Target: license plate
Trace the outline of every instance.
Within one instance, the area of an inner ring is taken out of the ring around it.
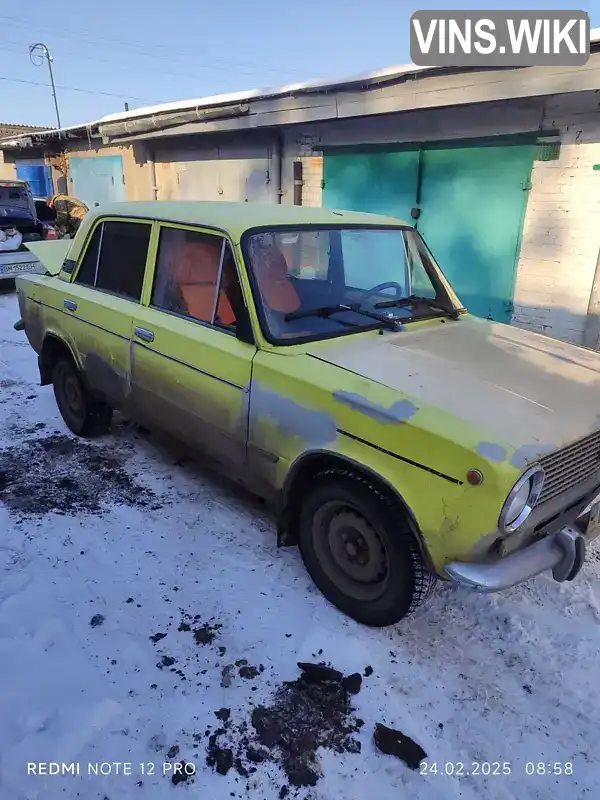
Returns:
[[[0,274],[10,274],[18,272],[28,272],[39,268],[39,262],[28,262],[17,264],[0,266]]]

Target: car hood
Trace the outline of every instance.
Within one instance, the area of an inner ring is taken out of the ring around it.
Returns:
[[[492,441],[500,441],[522,454],[524,463],[531,463],[540,456],[600,429],[600,353],[504,324],[493,323],[466,315],[455,321],[441,321],[421,326],[407,325],[400,333],[388,332],[357,338],[349,336],[331,343],[316,345],[309,349],[310,355],[398,391],[412,399],[415,404],[439,408],[487,432]]]

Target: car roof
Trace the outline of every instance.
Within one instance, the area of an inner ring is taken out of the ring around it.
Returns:
[[[236,203],[221,201],[138,201],[116,203],[92,208],[89,215],[90,219],[108,215],[113,216],[134,217],[217,228],[228,232],[234,236],[240,236],[245,230],[256,227],[306,225],[371,225],[404,226],[410,224],[396,218],[368,213],[312,207],[278,204]]]
[[[27,181],[16,179],[10,179],[0,178],[0,186],[6,187],[7,186],[27,186]]]

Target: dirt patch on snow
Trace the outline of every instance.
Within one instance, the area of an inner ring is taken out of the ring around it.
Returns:
[[[44,438],[32,439],[0,451],[0,500],[13,512],[28,515],[38,515],[50,512],[69,514],[101,512],[103,503],[159,508],[156,495],[150,490],[135,483],[125,470],[117,457],[107,449],[62,435],[55,435]]]
[[[222,723],[214,732],[207,731],[207,763],[222,775],[232,768],[246,778],[256,771],[256,763],[272,762],[280,766],[287,778],[288,784],[294,787],[315,786],[321,774],[316,752],[320,746],[340,753],[360,753],[361,745],[356,735],[364,723],[352,713],[351,694],[346,688],[341,674],[332,670],[330,675],[315,676],[306,671],[296,680],[284,683],[276,692],[270,705],[255,707],[251,715],[251,727],[244,721],[236,725],[229,715],[217,714]]]
[[[157,632],[149,636],[150,641],[156,646],[161,658],[156,664],[158,669],[169,668],[171,672],[179,676],[183,682],[196,682],[198,686],[202,684],[197,679],[206,674],[209,668],[200,669],[200,664],[206,662],[206,654],[204,646],[214,645],[215,640],[223,626],[212,618],[206,622],[202,622],[200,614],[192,615],[180,608],[181,621],[176,628],[176,623],[169,623],[165,626],[165,630]],[[178,653],[179,658],[174,658],[170,653],[163,650],[163,646],[171,644],[178,652],[182,641],[190,637],[195,646],[191,655],[188,648],[188,652]],[[219,657],[224,657],[226,650],[225,646],[207,647],[210,654],[217,651]],[[130,597],[126,602],[133,601]],[[183,638],[177,634],[184,634]],[[173,587],[176,591],[179,587]]]

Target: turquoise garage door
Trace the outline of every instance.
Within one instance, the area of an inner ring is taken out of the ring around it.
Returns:
[[[121,155],[115,156],[81,157],[73,157],[69,158],[70,177],[72,181],[72,194],[80,199],[90,207],[107,203],[124,201],[126,197],[122,159]]]
[[[417,193],[419,169],[419,153],[416,149],[392,152],[366,153],[339,153],[325,154],[323,165],[324,176],[323,206],[334,209],[343,209],[391,215],[406,220],[410,220],[410,212],[415,203]]]
[[[417,225],[462,301],[474,315],[509,323],[512,315],[516,269],[534,154],[535,142],[521,139],[512,140],[496,139],[478,143],[430,144],[420,149],[407,149],[392,153],[325,153],[323,205],[330,207],[386,213],[411,221],[411,209],[418,208],[420,212]]]

